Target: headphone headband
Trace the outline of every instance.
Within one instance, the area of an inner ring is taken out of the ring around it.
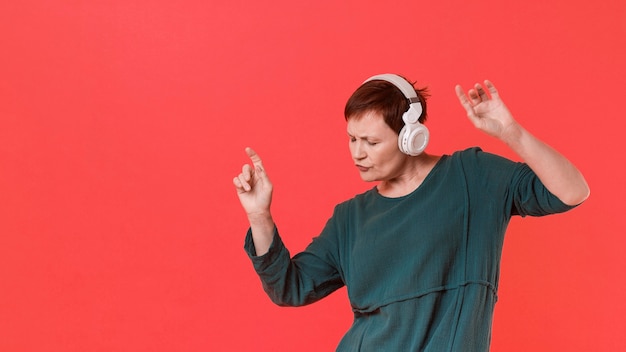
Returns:
[[[381,75],[376,75],[369,78],[362,83],[365,83],[374,80],[382,80],[391,83],[397,87],[404,95],[408,99],[410,104],[415,103],[420,101],[415,90],[413,86],[400,76],[395,74],[379,74]]]

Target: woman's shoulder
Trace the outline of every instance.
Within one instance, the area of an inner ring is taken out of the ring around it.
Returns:
[[[494,183],[506,183],[516,177],[515,175],[523,174],[528,169],[527,165],[522,162],[512,160],[494,153],[484,151],[479,147],[473,147],[455,152],[450,159],[455,161],[455,164],[459,166],[462,173],[468,181],[472,180],[482,184],[487,180]]]
[[[474,147],[469,147],[465,149],[456,151],[450,156],[453,158],[467,159],[470,158],[480,157],[484,154],[488,154],[490,153],[485,153],[481,147],[477,146],[472,146]]]
[[[477,164],[481,166],[486,166],[492,164],[500,165],[505,164],[513,165],[522,163],[514,161],[494,153],[484,151],[481,147],[475,146],[454,152],[451,156],[451,160],[460,160],[465,164],[469,164],[473,163]]]

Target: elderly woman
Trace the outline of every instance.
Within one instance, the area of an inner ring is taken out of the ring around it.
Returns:
[[[500,98],[494,85],[488,81],[476,85],[465,94],[460,86],[456,87],[457,96],[474,126],[508,145],[524,162],[516,162],[472,148],[447,155],[431,155],[424,152],[429,140],[429,130],[422,124],[426,119],[426,93],[400,76],[385,73],[366,80],[348,100],[345,110],[350,151],[355,165],[364,181],[378,181],[377,186],[338,205],[319,236],[315,238],[304,251],[292,257],[283,244],[270,212],[272,186],[259,156],[250,148],[245,149],[253,164],[246,164],[233,182],[250,224],[245,247],[269,297],[278,305],[297,306],[313,303],[346,284],[355,321],[338,345],[337,351],[485,351],[489,349],[493,313],[497,295],[500,261],[505,231],[512,215],[539,216],[568,211],[588,198],[589,189],[581,173],[562,155],[532,135],[515,120]]]

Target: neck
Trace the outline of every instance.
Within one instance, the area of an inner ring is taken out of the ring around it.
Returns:
[[[408,157],[405,166],[396,177],[382,181],[377,187],[379,194],[384,195],[382,196],[393,198],[405,196],[416,190],[420,186],[439,160],[441,156],[434,156],[423,153],[415,157]]]

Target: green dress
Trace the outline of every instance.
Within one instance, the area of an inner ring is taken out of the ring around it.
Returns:
[[[245,247],[268,295],[277,305],[298,306],[313,303],[345,285],[354,314],[354,322],[337,347],[337,351],[489,351],[493,312],[497,297],[500,262],[505,231],[512,215],[539,216],[561,212],[571,209],[548,191],[527,165],[471,148],[441,158],[419,187],[410,194],[397,198],[385,198],[374,188],[338,205],[319,236],[315,238],[304,251],[291,258],[276,230],[269,252],[262,256],[256,256],[249,229]]]

